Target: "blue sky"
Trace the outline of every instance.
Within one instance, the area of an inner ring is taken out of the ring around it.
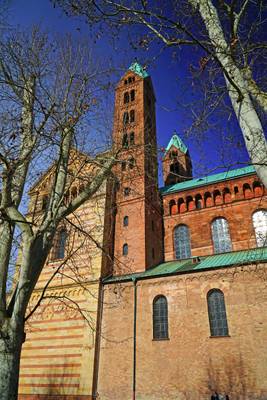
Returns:
[[[222,116],[220,120],[214,118],[214,124],[201,137],[193,131],[188,137],[187,133],[192,123],[193,99],[201,99],[201,92],[194,93],[190,70],[190,65],[198,67],[198,62],[201,55],[193,48],[183,49],[174,60],[172,51],[161,51],[161,46],[155,44],[149,52],[133,50],[129,44],[131,39],[126,32],[114,43],[105,35],[95,41],[95,51],[98,57],[109,57],[115,67],[121,66],[121,76],[123,72],[122,64],[126,69],[136,57],[140,63],[148,62],[148,71],[152,78],[157,100],[157,125],[158,143],[160,147],[166,147],[174,130],[183,139],[190,151],[195,176],[210,172],[217,172],[220,166],[238,167],[249,161],[239,128],[233,115]],[[10,19],[11,23],[23,27],[27,27],[37,23],[49,32],[58,34],[71,33],[78,38],[88,38],[88,42],[92,43],[88,26],[83,21],[66,17],[59,8],[54,8],[49,0],[11,0]]]

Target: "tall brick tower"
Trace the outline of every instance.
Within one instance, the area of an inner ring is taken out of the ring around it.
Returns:
[[[174,133],[166,149],[163,159],[163,174],[165,186],[171,185],[180,182],[187,180],[192,178],[192,164],[190,155],[188,150],[186,146],[178,135]]]
[[[116,167],[115,172],[118,178],[118,183],[116,193],[116,208],[114,246],[114,274],[122,274],[143,271],[161,262],[163,257],[162,216],[158,185],[157,145],[156,136],[155,99],[152,82],[148,74],[136,61],[130,67],[118,84],[116,89],[115,100],[114,125],[113,138],[115,148],[120,150],[119,158],[120,162]]]

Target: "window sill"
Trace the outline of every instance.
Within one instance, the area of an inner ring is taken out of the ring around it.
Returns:
[[[167,341],[171,339],[168,337],[166,338],[153,338],[152,341]]]
[[[217,339],[224,338],[231,338],[231,336],[229,335],[219,335],[221,336],[217,335],[219,336],[209,336],[210,339],[216,339],[219,338]]]

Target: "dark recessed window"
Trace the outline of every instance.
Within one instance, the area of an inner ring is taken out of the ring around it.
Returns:
[[[128,135],[126,134],[123,135],[122,143],[122,147],[124,148],[128,148]]]
[[[124,104],[130,103],[129,102],[129,98],[130,100],[129,94],[130,93],[126,92],[124,94]]]
[[[134,168],[135,164],[135,160],[132,156],[129,160],[129,168],[132,169]]]
[[[154,231],[154,221],[152,219],[151,224],[152,231]]]
[[[54,258],[57,259],[63,259],[65,255],[65,250],[67,238],[67,233],[65,229],[62,229],[62,230],[58,232],[57,238],[55,251]]]
[[[127,80],[124,80],[124,84],[127,85]]]
[[[130,135],[130,145],[134,145],[135,143],[135,137],[134,132],[131,132]]]
[[[135,121],[135,110],[131,110],[130,113],[130,121],[131,123]]]
[[[167,300],[165,296],[160,295],[155,298],[153,302],[153,339],[157,340],[158,339],[168,339],[168,307]]]
[[[125,125],[129,123],[129,113],[128,112],[124,112],[123,117],[123,124]]]
[[[48,204],[48,196],[46,195],[44,195],[42,199],[42,209],[43,211],[47,210]]]
[[[135,90],[131,90],[130,95],[131,102],[132,101],[136,100],[135,99]]]
[[[126,242],[123,246],[123,254],[124,256],[128,255],[128,245]]]
[[[127,188],[124,188],[124,196],[128,196],[130,193],[131,189],[129,187],[125,187]]]
[[[222,291],[218,289],[213,289],[207,294],[208,311],[210,327],[210,332],[211,336],[229,336],[226,312],[224,297],[224,295]]]
[[[126,227],[128,226],[129,222],[129,217],[128,216],[124,216],[123,221],[123,226]]]

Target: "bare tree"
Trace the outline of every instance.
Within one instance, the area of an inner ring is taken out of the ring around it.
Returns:
[[[17,399],[17,392],[21,347],[25,337],[24,330],[26,311],[32,293],[50,251],[57,228],[61,222],[95,194],[110,173],[116,157],[110,152],[95,158],[95,149],[102,144],[93,135],[90,144],[89,124],[94,122],[97,130],[97,123],[94,119],[104,86],[103,77],[108,75],[101,73],[101,67],[96,61],[88,47],[77,43],[73,44],[70,38],[53,40],[35,27],[31,32],[11,34],[7,33],[3,35],[0,44],[0,100],[1,104],[0,119],[0,186],[1,190],[0,217],[0,384],[1,400]],[[49,194],[44,211],[38,218],[28,218],[24,201],[25,193],[52,162],[49,186]],[[71,154],[83,142],[85,132],[87,136],[86,144],[89,155],[83,155],[83,189],[69,201],[65,201],[71,180],[70,161]],[[16,281],[12,293],[8,295],[8,280],[10,263],[18,233],[20,238],[19,243],[19,267],[16,272]]]
[[[119,27],[128,26],[137,26],[142,33],[137,42],[142,47],[149,48],[150,43],[155,40],[161,42],[163,47],[174,47],[180,50],[184,46],[192,46],[200,51],[200,65],[202,69],[207,69],[212,66],[216,65],[220,72],[220,76],[224,81],[224,91],[228,94],[232,108],[238,121],[250,159],[263,183],[267,187],[267,147],[264,134],[263,117],[267,110],[267,103],[266,80],[263,72],[267,54],[267,45],[265,36],[266,24],[264,17],[266,10],[266,5],[264,1],[241,0],[233,1],[221,0],[217,2],[210,0],[173,0],[163,4],[159,1],[150,2],[133,0],[128,2],[109,0],[94,1],[75,0],[55,0],[54,3],[58,4],[70,15],[80,15],[85,17],[90,24],[98,23],[101,29],[104,21],[113,27],[113,32],[117,33]],[[218,91],[218,99],[216,107],[220,101],[220,91]]]

